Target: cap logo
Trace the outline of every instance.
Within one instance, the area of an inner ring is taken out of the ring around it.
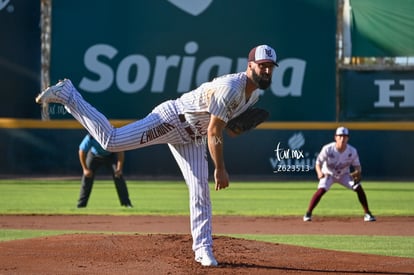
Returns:
[[[261,45],[254,48],[249,52],[248,59],[249,63],[251,61],[258,63],[271,62],[276,66],[278,66],[277,61],[276,62],[277,57],[276,52],[269,46],[265,45]]]
[[[265,53],[268,57],[272,57],[272,53],[271,49],[265,49]]]

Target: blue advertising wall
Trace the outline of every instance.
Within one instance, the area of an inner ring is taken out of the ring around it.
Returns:
[[[241,178],[258,177],[274,181],[292,179],[308,179],[315,180],[314,164],[316,156],[323,144],[333,141],[334,130],[255,130],[243,136],[225,139],[225,156],[227,168],[232,178]],[[29,129],[0,129],[1,140],[0,149],[4,157],[0,170],[0,174],[4,176],[46,175],[57,176],[78,176],[82,173],[78,159],[78,145],[87,131],[79,129],[70,130],[66,129],[57,130]],[[358,150],[362,164],[364,179],[413,180],[412,168],[413,159],[410,149],[414,141],[413,131],[351,130],[350,144],[354,145]],[[160,145],[126,152],[125,175],[132,177],[181,177],[180,172],[166,145]]]
[[[272,87],[263,94],[260,105],[271,111],[271,120],[296,121],[329,121],[335,119],[335,1],[295,0],[290,1],[272,0],[256,1],[253,5],[251,0],[189,1],[184,5],[185,1],[101,1],[95,0],[85,1],[75,0],[71,1],[53,1],[53,21],[51,78],[53,82],[65,77],[70,78],[87,100],[97,107],[110,118],[129,119],[142,117],[163,100],[175,98],[218,75],[246,70],[249,50],[259,44],[269,44],[276,49],[280,66],[274,71]],[[58,112],[54,118],[65,118]],[[308,108],[312,104],[324,108]]]
[[[414,121],[414,71],[406,70],[395,71],[385,70],[380,71],[370,70],[362,71],[342,70],[341,85],[342,98],[341,111],[341,119],[350,121],[351,120],[356,121],[360,120],[369,121]]]
[[[314,0],[238,0],[182,1],[143,1],[54,0],[52,7],[52,49],[50,74],[52,83],[66,77],[71,79],[85,98],[118,125],[141,118],[160,102],[178,97],[183,93],[218,75],[246,70],[248,50],[263,42],[274,47],[278,54],[280,66],[274,71],[272,86],[262,95],[258,105],[270,111],[270,119],[256,130],[235,139],[225,138],[225,152],[226,164],[230,174],[235,177],[257,176],[274,180],[301,178],[315,180],[314,166],[315,158],[322,145],[332,141],[334,129],[343,123],[336,122],[335,61],[336,1]],[[78,145],[86,133],[60,105],[51,104],[48,109],[53,120],[46,122],[40,121],[40,107],[33,102],[40,85],[40,56],[39,1],[11,1],[0,10],[0,22],[12,27],[1,29],[1,34],[9,42],[0,44],[2,54],[0,86],[5,99],[0,102],[0,150],[5,157],[0,160],[0,175],[63,175],[80,176],[81,170],[78,159]],[[341,120],[351,128],[351,144],[358,148],[363,166],[365,178],[412,179],[413,156],[407,152],[413,151],[414,137],[411,121],[412,106],[407,109],[400,109],[401,96],[389,98],[397,109],[371,105],[379,101],[377,97],[379,85],[372,85],[372,79],[361,73],[344,72],[345,82],[341,83]],[[124,173],[128,176],[149,177],[181,176],[166,144],[127,152]],[[399,81],[393,89],[404,89]],[[384,72],[381,80],[389,79],[388,73]]]

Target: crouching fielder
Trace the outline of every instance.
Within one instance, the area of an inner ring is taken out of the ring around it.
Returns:
[[[370,212],[366,195],[364,190],[360,182],[361,178],[361,166],[358,154],[356,149],[348,143],[349,137],[349,130],[343,126],[336,129],[334,137],[335,141],[325,145],[322,149],[317,158],[315,168],[319,182],[317,190],[312,197],[307,211],[303,218],[304,221],[312,221],[312,213],[322,197],[331,187],[333,183],[338,183],[351,190],[355,191],[362,206],[365,213],[364,220],[369,222],[376,221],[375,217]],[[353,172],[349,173],[352,165]]]

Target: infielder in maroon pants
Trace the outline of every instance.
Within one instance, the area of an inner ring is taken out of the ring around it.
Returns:
[[[212,215],[208,177],[207,147],[215,167],[214,171],[215,191],[229,187],[229,178],[224,160],[223,134],[228,121],[241,114],[258,101],[260,89],[266,89],[271,85],[272,72],[277,63],[277,57],[274,49],[266,45],[261,45],[252,49],[248,56],[248,62],[246,71],[222,76],[203,84],[197,88],[184,94],[179,99],[166,101],[154,108],[152,112],[142,119],[119,128],[113,127],[106,117],[84,100],[68,78],[46,89],[36,98],[36,102],[40,104],[52,102],[63,104],[70,114],[83,125],[105,150],[116,152],[135,149],[157,144],[168,144],[171,151],[182,173],[189,191],[191,231],[193,239],[193,249],[195,253],[195,260],[205,266],[214,266],[218,265],[212,250]]]
[[[360,182],[362,169],[357,151],[352,145],[348,144],[349,136],[349,130],[344,127],[337,127],[334,137],[335,141],[323,146],[316,160],[315,168],[319,182],[317,190],[312,197],[306,213],[302,219],[306,222],[312,221],[312,213],[322,197],[331,187],[334,183],[338,183],[342,185],[346,188],[355,191],[358,197],[360,203],[364,211],[364,221],[371,222],[376,221],[376,219],[371,213],[368,205],[368,201],[364,190]],[[354,170],[351,174],[350,172],[351,166]]]

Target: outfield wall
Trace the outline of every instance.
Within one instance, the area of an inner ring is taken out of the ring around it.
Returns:
[[[323,144],[333,141],[333,129],[340,124],[333,123],[280,123],[276,126],[271,123],[265,123],[261,127],[243,136],[225,139],[225,157],[229,173],[240,178],[259,177],[270,180],[302,179],[311,180],[315,179],[314,165],[316,156]],[[37,120],[26,122],[26,129],[19,127],[15,128],[7,122],[0,120],[0,124],[10,128],[0,130],[0,149],[5,157],[0,160],[0,175],[4,176],[55,175],[76,176],[81,174],[81,169],[78,159],[78,146],[86,132],[75,122],[61,122],[65,129],[33,129],[28,127],[38,124]],[[358,148],[363,168],[364,179],[373,179],[413,180],[412,164],[414,160],[413,154],[414,134],[408,123],[384,123],[380,124],[372,123],[345,123],[352,129],[350,143]],[[125,175],[137,177],[174,177],[181,176],[166,144],[126,152]],[[53,121],[51,127],[60,122]],[[404,131],[396,130],[400,128],[409,129]],[[277,127],[281,129],[268,129]]]

